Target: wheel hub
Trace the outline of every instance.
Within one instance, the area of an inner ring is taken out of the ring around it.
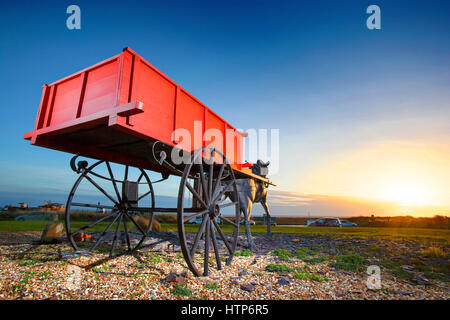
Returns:
[[[214,204],[209,207],[209,215],[212,219],[213,218],[217,217],[220,213],[220,208],[218,204]]]

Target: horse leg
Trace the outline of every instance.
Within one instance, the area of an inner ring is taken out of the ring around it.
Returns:
[[[264,209],[266,214],[267,228],[267,236],[268,236],[272,237],[271,228],[271,223],[270,214],[267,203],[267,197],[264,197],[261,202],[261,206],[262,205]]]
[[[253,251],[255,250],[255,245],[252,238],[250,226],[249,222],[251,209],[251,204],[249,204],[249,206],[244,210],[243,208],[242,211],[244,215],[244,223],[247,237],[248,245],[250,250]]]

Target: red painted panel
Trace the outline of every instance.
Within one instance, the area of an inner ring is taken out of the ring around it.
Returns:
[[[209,145],[213,146],[217,148],[223,152],[224,150],[225,141],[226,137],[224,127],[224,122],[216,115],[209,111],[206,112],[205,133],[205,145]]]
[[[183,90],[179,90],[179,95],[177,95],[176,122],[176,129],[178,130],[182,129],[186,130],[190,133],[191,139],[190,143],[190,148],[183,144],[183,148],[189,151],[191,151],[202,147],[202,142],[204,115],[204,107],[199,103],[192,98]],[[197,126],[195,126],[201,130],[194,130],[195,123],[197,120]],[[197,141],[194,140],[194,136],[198,136],[196,138]]]
[[[35,130],[43,128],[47,109],[49,102],[50,93],[50,89],[51,88],[46,85],[43,86],[43,91],[42,93],[40,106],[38,112],[37,118],[35,126]]]
[[[81,110],[81,117],[91,114],[104,110],[116,105],[117,91],[118,69],[118,59],[115,59],[106,64],[88,72],[87,79],[86,90],[83,104]]]
[[[79,99],[81,91],[82,77],[80,75],[61,83],[56,86],[56,93],[54,97],[53,106],[51,109],[50,120],[50,125],[54,125],[63,123],[71,120],[76,117]]]
[[[172,145],[172,135],[174,118],[175,96],[176,86],[171,82],[167,80],[145,62],[141,60],[135,63],[135,73],[133,81],[136,85],[134,91],[131,96],[131,101],[140,101],[144,104],[145,112],[132,118],[132,125],[141,133]]]
[[[124,51],[122,55],[122,65],[120,83],[121,81],[120,88],[119,105],[122,105],[131,102],[131,98],[130,94],[132,82],[132,71],[134,59],[133,55],[127,51]]]

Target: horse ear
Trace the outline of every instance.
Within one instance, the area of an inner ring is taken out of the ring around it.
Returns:
[[[269,166],[270,165],[270,161],[269,160],[266,164],[266,166]]]
[[[263,164],[261,160],[257,160],[257,165],[261,167],[262,165]]]

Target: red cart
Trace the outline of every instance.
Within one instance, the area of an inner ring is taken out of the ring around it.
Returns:
[[[111,257],[118,250],[122,241],[128,251],[133,251],[144,245],[149,234],[155,212],[177,213],[178,234],[183,255],[190,269],[195,275],[208,274],[208,266],[213,265],[210,252],[214,251],[216,268],[221,269],[221,255],[225,254],[227,265],[231,263],[237,243],[240,217],[239,198],[236,179],[251,178],[272,184],[268,179],[252,173],[250,165],[242,162],[243,138],[246,134],[237,130],[197,99],[129,48],[125,48],[120,54],[44,87],[34,130],[25,134],[24,138],[30,140],[31,144],[75,154],[71,161],[71,168],[79,175],[68,197],[65,216],[67,238],[75,250],[91,252],[98,248],[108,248]],[[171,176],[181,176],[177,206],[173,208],[156,207],[153,184],[166,180]],[[151,181],[147,170],[161,173],[162,177],[157,181]],[[87,160],[79,161],[78,156],[98,159],[90,165]],[[202,217],[200,226],[189,225],[198,217]],[[89,223],[83,223],[83,217],[89,217]],[[232,209],[233,217],[228,216]]]

